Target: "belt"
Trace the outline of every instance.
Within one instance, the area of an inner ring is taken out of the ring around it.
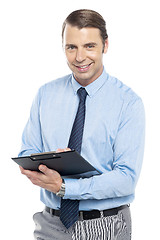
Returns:
[[[86,220],[98,218],[110,216],[115,215],[117,215],[120,210],[124,209],[129,207],[129,205],[125,205],[115,208],[99,211],[100,210],[84,211],[79,211],[80,220]],[[45,210],[53,216],[60,216],[60,210],[56,210],[48,207],[46,205]]]

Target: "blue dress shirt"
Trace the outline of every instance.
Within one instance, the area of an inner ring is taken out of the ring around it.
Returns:
[[[80,199],[80,210],[90,210],[95,209],[102,210],[116,207],[124,204],[128,204],[132,202],[134,198],[135,188],[140,172],[142,163],[144,147],[145,115],[142,100],[129,88],[120,81],[108,74],[104,69],[102,75],[92,83],[85,87],[88,93],[86,101],[86,110],[85,123],[82,144],[81,155],[97,169],[103,174],[87,177],[82,175],[79,179],[73,178],[65,178],[66,188],[65,199]],[[68,75],[46,84],[40,88],[31,108],[30,117],[24,130],[22,138],[22,146],[19,156],[25,156],[34,153],[53,151],[59,148],[66,148],[68,145],[70,134],[77,110],[79,100],[77,94],[77,90],[82,86],[74,79],[73,75]],[[60,208],[60,198],[53,193],[41,188],[41,201],[49,207],[56,209]]]

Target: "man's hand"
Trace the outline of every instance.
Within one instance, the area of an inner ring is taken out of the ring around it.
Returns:
[[[51,192],[56,193],[59,191],[62,183],[62,179],[59,173],[56,171],[48,168],[44,165],[40,165],[39,168],[39,169],[41,172],[26,170],[24,169],[20,166],[21,173],[27,176],[33,184],[45,189]],[[60,148],[55,151],[57,152],[61,152],[72,151],[70,150],[72,149],[68,148],[61,149]]]
[[[21,173],[27,176],[33,184],[45,189],[51,192],[56,193],[59,191],[62,183],[62,179],[60,175],[57,171],[52,170],[48,168],[44,165],[40,165],[39,168],[39,169],[41,172],[26,170],[21,167],[20,166]]]

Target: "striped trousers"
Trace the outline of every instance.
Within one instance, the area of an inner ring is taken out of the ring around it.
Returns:
[[[35,223],[34,239],[39,240],[54,240],[52,239],[59,240],[131,240],[131,217],[129,208],[126,208],[119,211],[117,215],[110,216],[106,217],[101,216],[101,218],[88,220],[80,220],[76,222],[73,226],[68,229],[65,228],[57,216],[52,216],[44,210],[43,212],[36,213],[33,218]]]

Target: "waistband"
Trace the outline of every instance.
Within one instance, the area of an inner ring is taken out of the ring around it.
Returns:
[[[122,206],[115,208],[99,211],[100,210],[84,211],[79,211],[80,220],[86,220],[98,218],[110,216],[117,215],[120,210],[127,208],[129,208],[129,205],[122,205]],[[60,210],[56,210],[48,207],[46,205],[45,207],[45,211],[46,211],[52,215],[53,216],[58,216],[59,218],[60,214]]]

